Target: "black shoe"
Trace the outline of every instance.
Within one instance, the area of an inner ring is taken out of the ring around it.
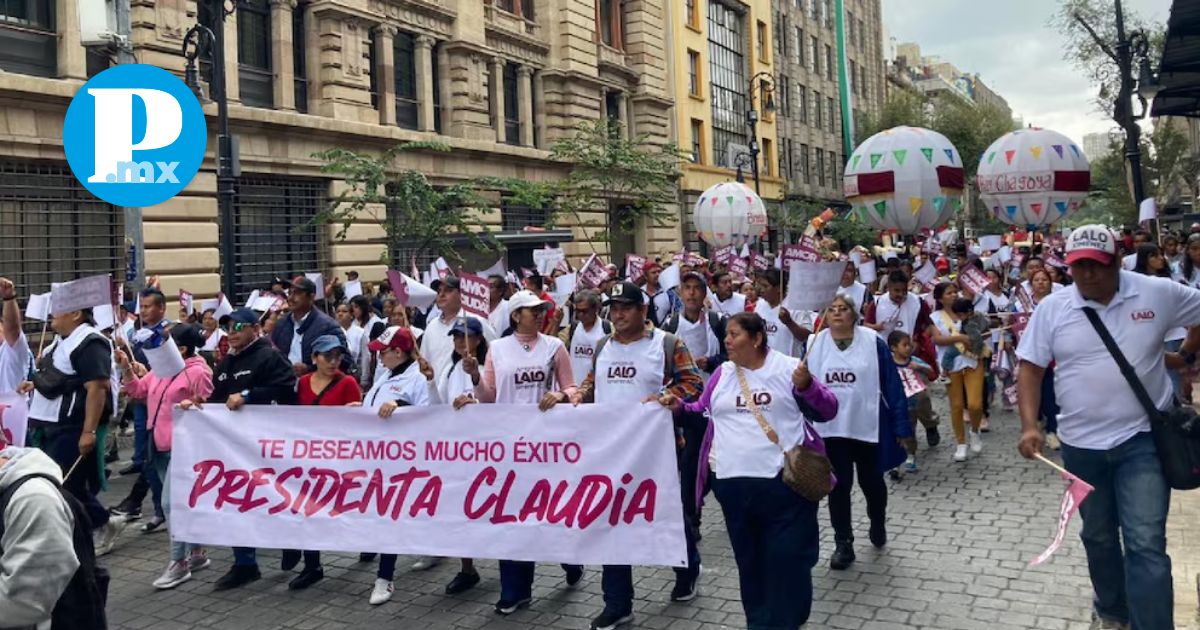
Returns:
[[[674,602],[681,602],[690,601],[698,595],[697,582],[698,584],[699,571],[691,572],[677,573],[675,585],[670,595],[670,600]]]
[[[891,480],[896,481],[900,481],[901,477],[899,469],[892,469],[888,471],[888,476]]]
[[[377,554],[375,553],[364,552],[359,554],[359,562],[371,562],[375,560]]]
[[[526,598],[515,600],[502,599],[495,604],[495,612],[506,616],[511,614],[520,608],[528,606],[531,602],[531,596]]]
[[[302,558],[302,552],[298,550],[282,550],[281,567],[282,571],[289,571],[298,566]]]
[[[881,522],[871,524],[869,532],[869,538],[872,544],[877,548],[881,548],[885,546],[887,542],[887,537],[885,523],[881,521]]]
[[[936,426],[926,428],[927,444],[930,447],[938,446],[941,440],[940,434]]]
[[[289,590],[303,590],[322,580],[324,576],[322,567],[318,566],[314,568],[306,568],[298,575],[289,582],[288,587]]]
[[[109,452],[105,455],[105,464],[116,462],[120,460],[120,456],[118,452],[114,450]]]
[[[257,565],[236,566],[235,565],[214,584],[214,591],[224,591],[239,587],[257,580],[261,578],[261,574]]]
[[[581,580],[584,573],[583,567],[578,565],[569,565],[565,567],[566,577],[566,583],[568,587],[575,587]]]
[[[606,610],[592,621],[590,626],[592,630],[610,630],[633,621],[634,617],[633,612],[621,613],[614,613]]]
[[[454,595],[462,593],[476,586],[480,581],[480,577],[477,572],[467,573],[460,571],[446,587],[444,592],[448,595]]]
[[[838,542],[836,546],[835,550],[830,559],[830,568],[834,570],[843,570],[847,568],[854,562],[856,558],[852,543],[846,542]]]
[[[130,464],[130,465],[118,471],[118,475],[125,476],[136,474],[140,474],[143,468],[142,465],[134,464]]]

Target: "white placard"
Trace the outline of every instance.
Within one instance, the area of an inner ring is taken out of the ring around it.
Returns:
[[[111,275],[106,274],[81,279],[52,286],[51,297],[51,314],[56,315],[91,308],[112,302],[112,286]]]
[[[363,289],[361,280],[356,280],[352,281],[348,281],[343,285],[344,295],[347,300],[363,294]]]
[[[998,251],[1003,245],[1003,237],[1000,235],[983,235],[978,238],[979,247],[984,251]]]
[[[552,248],[544,249],[534,249],[532,253],[536,269],[541,275],[548,276],[553,271],[560,261],[565,260],[566,256],[563,248]]]
[[[326,296],[325,293],[325,283],[323,273],[316,272],[304,273],[306,278],[312,281],[316,287],[315,300],[324,300]]]
[[[112,304],[104,304],[93,307],[93,318],[97,328],[103,331],[115,327],[116,317]]]
[[[877,279],[876,261],[872,260],[864,261],[858,264],[858,274],[860,282],[867,284],[874,283]]]
[[[26,397],[13,392],[0,393],[0,449],[5,444],[24,446],[26,442],[26,438],[28,419],[28,402]]]
[[[47,321],[51,313],[51,292],[40,294],[31,294],[24,313],[26,318],[41,321]]]
[[[1157,214],[1158,208],[1154,197],[1148,197],[1142,201],[1139,207],[1139,217],[1138,222],[1143,223],[1157,218]]]
[[[370,408],[252,405],[235,412],[218,405],[174,413],[171,477],[172,537],[208,546],[273,547],[286,540],[289,546],[320,551],[369,552],[589,564],[687,566],[679,480],[670,412],[657,404],[559,405],[544,413],[534,405],[469,405],[457,412],[448,406],[402,407],[384,421]],[[269,469],[271,480],[247,494],[244,481]]]
[[[164,340],[157,348],[142,347],[152,372],[161,379],[169,379],[177,375],[185,369],[185,363],[179,350],[170,334],[164,334]]]
[[[844,262],[832,261],[830,262],[795,262],[791,265],[784,305],[790,310],[822,311],[828,306],[836,295],[846,266]]]
[[[408,301],[407,305],[422,311],[429,309],[435,303],[437,296],[437,292],[408,275],[402,273],[408,293]]]
[[[577,285],[577,274],[573,272],[571,273],[565,274],[555,279],[555,292],[569,296],[575,292]]]
[[[493,276],[504,276],[506,271],[504,263],[504,258],[502,257],[495,262],[494,264],[487,268],[482,270],[476,271],[476,275],[486,278]]]
[[[914,278],[926,287],[931,286],[936,282],[937,276],[937,270],[935,265],[932,261],[928,261],[916,269],[914,273]]]
[[[672,264],[663,270],[659,277],[659,286],[662,291],[667,291],[680,285],[681,281],[681,275],[680,266],[676,264]]]

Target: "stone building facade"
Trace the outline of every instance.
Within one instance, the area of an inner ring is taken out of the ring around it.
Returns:
[[[841,26],[846,58],[845,83],[849,92],[851,136],[857,136],[857,131],[867,118],[878,114],[885,99],[885,71],[880,0],[773,0],[777,57],[780,61],[774,92],[779,130],[779,170],[787,180],[787,198],[816,204],[843,205],[842,177],[846,156],[843,140],[843,126],[846,122],[839,71],[837,6],[841,4],[844,12]]]
[[[332,228],[307,226],[313,215],[344,190],[345,184],[322,173],[315,153],[336,147],[377,152],[403,142],[437,140],[451,147],[449,152],[404,152],[395,167],[420,170],[438,185],[487,176],[543,181],[564,176],[569,165],[552,160],[548,148],[583,122],[603,118],[621,121],[624,133],[644,134],[663,144],[672,138],[672,97],[666,47],[666,0],[244,0],[224,22],[231,129],[241,142],[234,234],[221,235],[213,160],[217,143],[211,132],[205,166],[182,195],[160,205],[141,209],[145,273],[159,276],[169,297],[181,288],[204,297],[219,291],[221,246],[233,246],[237,263],[232,270],[240,297],[274,275],[298,271],[359,272],[368,280],[383,278],[384,231],[377,221],[388,209],[374,208],[339,241]],[[130,251],[123,211],[92,198],[71,178],[62,151],[62,118],[70,99],[85,79],[112,63],[110,51],[82,46],[76,0],[13,0],[25,13],[51,16],[35,28],[0,10],[0,82],[0,232],[10,235],[0,265],[30,291],[42,291],[51,280],[109,270],[119,273]],[[571,256],[614,250],[669,251],[680,247],[679,226],[645,227],[609,242],[594,242],[621,200],[599,200],[592,218],[602,227],[567,225],[546,231],[544,210],[512,207],[497,195],[495,208],[483,210],[484,220],[507,246],[510,265],[527,264],[533,248],[561,242]],[[198,20],[211,20],[213,0],[131,0],[131,40],[136,61],[183,73],[183,35]],[[204,104],[212,132],[215,128],[216,103]],[[414,253],[400,249],[389,254],[406,264]]]

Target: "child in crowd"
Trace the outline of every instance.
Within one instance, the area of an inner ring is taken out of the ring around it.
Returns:
[[[948,374],[953,366],[956,357],[960,355],[978,359],[983,357],[987,341],[990,333],[991,323],[986,315],[976,312],[972,300],[965,298],[958,298],[952,306],[952,314],[961,324],[961,333],[971,338],[969,343],[956,343],[948,348],[941,361],[943,372]]]
[[[909,414],[914,430],[918,421],[927,428],[937,426],[938,419],[933,410],[931,397],[926,385],[938,375],[930,365],[913,355],[915,347],[910,336],[903,331],[895,330],[888,336],[888,344],[897,367],[908,398]],[[903,466],[906,473],[917,472],[917,465],[915,457],[917,446],[915,438],[910,438],[903,444],[909,456]],[[894,480],[900,476],[896,469],[889,473]]]

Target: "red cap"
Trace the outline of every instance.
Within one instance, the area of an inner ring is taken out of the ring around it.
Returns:
[[[392,326],[384,331],[378,338],[368,344],[369,351],[380,352],[389,349],[397,349],[407,352],[411,352],[415,347],[415,340],[410,329],[399,326]]]

